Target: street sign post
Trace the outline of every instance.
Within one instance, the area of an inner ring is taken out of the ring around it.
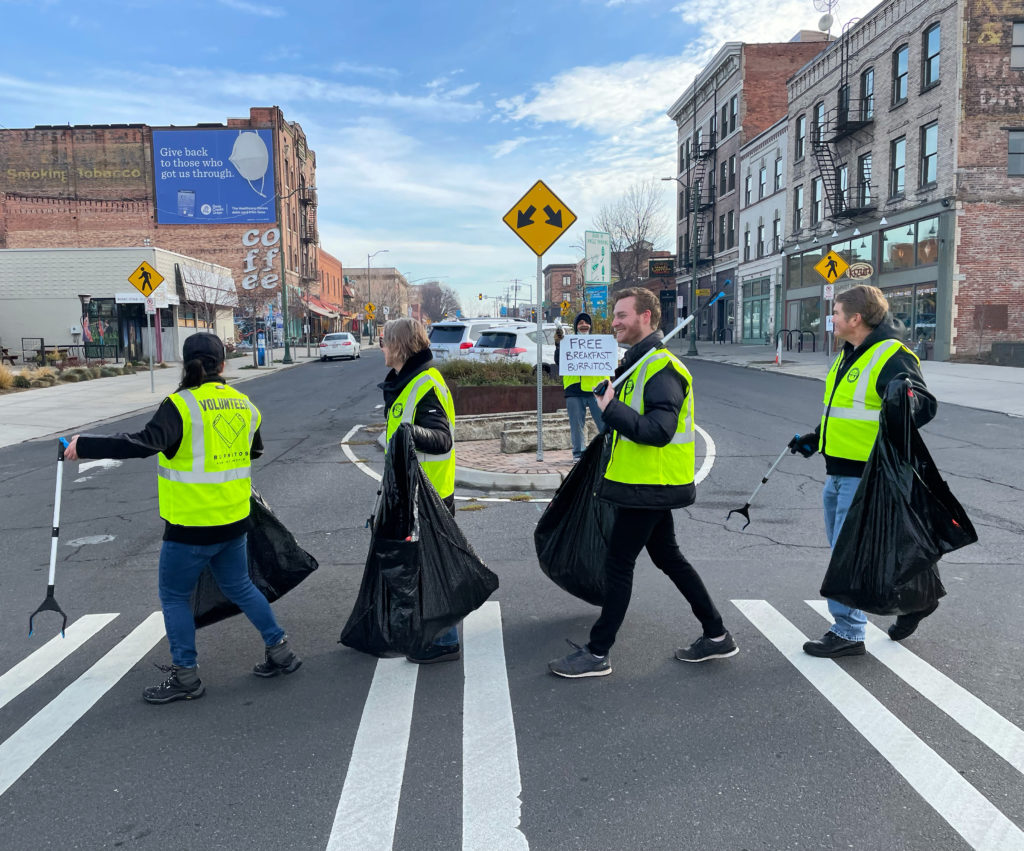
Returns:
[[[610,234],[603,232],[585,231],[585,250],[584,283],[610,285],[611,281],[611,255]]]
[[[543,461],[543,438],[542,423],[543,401],[543,377],[542,346],[544,341],[543,330],[543,312],[540,307],[545,301],[543,294],[542,256],[576,220],[576,216],[543,181],[538,180],[503,217],[503,221],[537,256],[536,274],[537,278],[536,290],[538,306],[536,318],[537,324],[536,342],[537,420],[537,461]]]

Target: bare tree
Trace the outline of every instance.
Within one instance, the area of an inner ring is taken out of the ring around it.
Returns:
[[[178,272],[181,282],[182,301],[195,313],[197,325],[201,322],[208,331],[215,329],[218,309],[237,306],[238,300],[233,281],[230,277],[219,273],[211,266],[183,266],[178,264]]]
[[[613,276],[618,278],[615,289],[636,285],[642,279],[647,277],[646,263],[651,253],[660,244],[664,244],[669,235],[670,224],[664,203],[664,195],[658,181],[650,180],[631,185],[620,199],[601,208],[595,219],[596,229],[610,234]]]
[[[429,281],[417,287],[422,316],[429,318],[433,322],[442,320],[449,314],[461,308],[458,296],[450,286],[444,285],[437,281]]]
[[[253,366],[258,366],[257,343],[257,331],[260,320],[266,317],[269,305],[275,300],[277,289],[270,290],[257,285],[250,289],[241,289],[238,293],[238,305],[243,317],[249,321],[249,331],[247,335],[252,346]]]

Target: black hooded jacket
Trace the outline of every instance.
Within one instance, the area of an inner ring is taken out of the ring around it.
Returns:
[[[617,398],[611,401],[603,415],[606,429],[615,431],[634,442],[660,447],[668,445],[675,435],[680,411],[690,390],[688,383],[675,369],[665,368],[648,378],[644,386],[643,397],[645,414],[641,415]],[[695,484],[669,485],[654,483],[640,485],[609,481],[605,479],[601,482],[598,494],[601,499],[626,507],[660,509],[686,507],[694,502],[696,493]],[[614,376],[619,376],[655,347],[661,347],[662,333],[656,330],[628,350]]]
[[[430,454],[443,454],[451,451],[453,444],[453,436],[447,417],[435,391],[432,387],[421,399],[416,409],[412,425],[414,446],[419,451]],[[404,389],[418,376],[432,366],[433,355],[429,349],[425,349],[410,357],[397,373],[393,368],[382,383],[377,386],[382,390],[386,411],[389,413],[392,406]]]

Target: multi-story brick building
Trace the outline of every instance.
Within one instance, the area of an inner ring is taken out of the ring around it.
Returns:
[[[297,333],[301,312],[299,288],[317,280],[316,159],[299,124],[286,121],[279,107],[251,108],[249,118],[228,118],[226,123],[162,128],[139,125],[38,126],[30,129],[0,129],[0,248],[45,248],[154,246],[230,268],[237,286],[279,293],[282,274],[293,294],[291,333]]]
[[[583,281],[580,264],[550,264],[544,267],[542,273],[544,284],[543,302],[545,306],[545,318],[552,321],[561,314],[561,302],[570,303],[569,313],[582,311],[583,299]]]
[[[701,336],[710,338],[731,325],[735,305],[733,288],[739,260],[738,224],[741,204],[738,177],[740,148],[786,114],[786,80],[825,47],[826,36],[819,32],[802,31],[789,43],[750,44],[727,42],[667,112],[677,125],[678,165],[675,179],[679,185],[676,208],[678,273],[676,283],[688,309],[695,295],[691,293],[692,261],[697,263],[697,307],[721,290],[726,293],[711,316],[701,318]]]
[[[857,277],[840,279],[837,288],[863,281],[879,286],[889,299],[893,325],[916,351],[941,359],[988,350],[993,341],[1024,339],[1024,290],[1017,272],[1024,264],[1019,236],[1024,220],[1024,25],[1021,14],[975,0],[889,0],[845,27],[842,37],[789,81],[790,203],[784,325],[822,335],[823,279],[812,269],[830,247],[852,264]]]

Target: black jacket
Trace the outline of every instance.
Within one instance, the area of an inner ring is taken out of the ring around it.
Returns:
[[[430,454],[443,454],[452,450],[453,438],[449,422],[435,391],[431,389],[421,399],[417,406],[412,425],[414,446],[420,451]],[[432,366],[433,355],[428,348],[415,354],[407,360],[400,371],[390,370],[384,382],[378,385],[382,391],[386,410],[389,415],[391,407],[405,388],[418,376]]]
[[[900,348],[881,369],[875,390],[884,398],[887,385],[894,380],[906,378],[910,380],[914,390],[913,415],[915,425],[920,428],[933,419],[937,410],[937,400],[927,389],[918,360],[904,348]],[[837,385],[864,351],[879,342],[889,339],[899,339],[898,333],[884,322],[872,331],[866,339],[856,349],[851,343],[844,343],[836,381]],[[828,435],[826,430],[823,454],[825,458],[827,475],[862,477],[865,466],[864,462],[828,455]],[[815,432],[820,435],[821,427],[820,422]]]
[[[690,388],[687,381],[674,369],[666,368],[659,371],[644,383],[644,414],[640,415],[632,408],[616,398],[606,408],[603,417],[606,427],[635,442],[659,447],[668,445],[675,434],[680,412]],[[612,503],[628,507],[665,509],[683,507],[695,502],[696,491],[694,483],[683,485],[667,485],[656,483],[638,485],[602,480],[598,494],[600,498]],[[629,348],[615,374],[617,378],[652,349],[660,347],[662,336],[661,331],[656,331]]]
[[[169,458],[173,458],[179,447],[183,434],[183,422],[176,406],[166,397],[143,430],[135,433],[119,433],[111,435],[78,435],[77,454],[84,459],[114,459],[147,458],[162,452]],[[176,525],[165,521],[163,540],[196,545],[221,543],[235,538],[246,532],[247,519],[230,524],[215,526],[193,527]],[[260,430],[256,430],[250,453],[252,459],[262,456],[263,446]],[[224,380],[218,375],[204,379],[203,384],[212,382],[219,383]]]

